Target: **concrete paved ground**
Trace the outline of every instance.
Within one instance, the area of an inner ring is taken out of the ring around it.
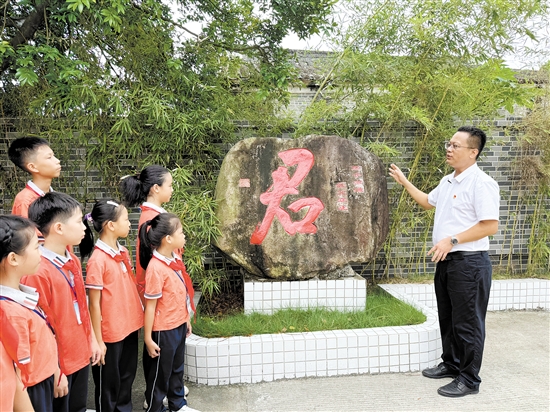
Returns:
[[[442,397],[437,394],[437,388],[447,383],[450,379],[433,380],[425,378],[419,372],[372,375],[360,375],[320,378],[306,378],[265,383],[222,386],[209,386],[186,383],[191,392],[188,398],[189,405],[203,412],[218,411],[466,411],[550,411],[550,311],[506,311],[487,313],[487,334],[484,358],[481,374],[483,380],[479,394],[456,399]],[[140,411],[143,403],[144,378],[140,369],[134,385],[134,410]],[[91,384],[90,395],[94,392]],[[93,408],[93,400],[88,406]]]

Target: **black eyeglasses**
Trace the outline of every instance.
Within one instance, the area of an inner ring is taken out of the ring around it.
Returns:
[[[451,150],[456,150],[463,147],[466,148],[472,149],[476,149],[475,147],[463,146],[459,145],[455,143],[447,142],[445,142],[444,145],[445,149],[448,150],[451,148],[453,149]]]

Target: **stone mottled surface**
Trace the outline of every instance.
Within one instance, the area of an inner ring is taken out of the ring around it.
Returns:
[[[217,214],[221,222],[222,235],[217,241],[217,247],[251,274],[272,279],[308,279],[345,267],[348,263],[367,262],[374,257],[384,242],[388,232],[389,216],[385,170],[380,160],[354,142],[334,136],[308,136],[300,139],[252,138],[239,141],[226,155],[221,168],[216,188],[216,198],[219,205]],[[263,218],[271,212],[275,216],[269,225]],[[308,222],[310,216],[316,217],[313,222]],[[274,184],[274,179],[279,179],[279,183]]]

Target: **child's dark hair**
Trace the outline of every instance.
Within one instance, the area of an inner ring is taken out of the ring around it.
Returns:
[[[43,196],[38,198],[30,205],[28,213],[31,221],[35,223],[44,236],[48,235],[52,224],[58,221],[65,222],[78,210],[82,209],[81,204],[76,200],[70,196],[59,192],[48,192]],[[86,236],[92,236],[90,230],[86,230]]]
[[[130,175],[122,178],[120,186],[125,205],[128,207],[134,207],[139,205],[145,201],[151,188],[156,184],[160,186],[164,183],[166,176],[170,171],[165,167],[157,165],[152,165],[145,168],[138,175]]]
[[[116,222],[120,217],[125,207],[114,200],[99,200],[94,205],[91,212],[83,217],[83,222],[86,227],[86,231],[92,233],[90,225],[91,224],[97,233],[101,234],[106,223],[110,221]],[[91,237],[86,236],[79,245],[79,250],[82,258],[89,256],[93,250],[94,246],[93,234]]]
[[[12,252],[16,254],[21,255],[30,242],[35,231],[35,226],[29,219],[14,215],[0,215],[0,262],[2,261]]]
[[[42,138],[36,137],[23,137],[17,139],[13,141],[8,150],[8,156],[11,161],[18,167],[23,170],[29,172],[26,167],[29,159],[29,156],[33,155],[37,148],[44,146],[49,146],[49,142]]]
[[[140,264],[144,270],[146,269],[153,255],[153,250],[160,246],[163,238],[169,235],[174,234],[181,225],[179,218],[175,215],[170,213],[161,213],[151,220],[145,222],[139,229],[139,237],[140,243],[139,254]]]

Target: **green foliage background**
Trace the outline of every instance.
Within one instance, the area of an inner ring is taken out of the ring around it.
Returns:
[[[474,123],[487,131],[503,109],[512,114],[516,108],[527,108],[529,114],[515,132],[521,136],[523,149],[520,157],[514,161],[523,186],[521,203],[511,215],[520,216],[525,206],[534,211],[524,222],[524,227],[513,230],[526,230],[525,225],[531,225],[528,270],[536,273],[550,268],[549,237],[547,219],[550,208],[548,187],[550,172],[548,153],[550,130],[548,126],[548,66],[541,69],[538,85],[506,66],[503,59],[506,52],[523,53],[516,45],[517,39],[534,38],[534,32],[548,21],[549,3],[544,1],[431,0],[427,1],[372,0],[362,1],[349,0],[342,2],[352,17],[349,25],[336,32],[332,38],[338,51],[322,70],[325,76],[313,102],[307,108],[299,120],[296,135],[301,136],[312,132],[339,135],[357,139],[366,148],[380,156],[386,164],[401,159],[411,181],[421,190],[429,192],[443,175],[451,172],[446,164],[443,143],[453,135],[458,125]],[[393,184],[390,194],[390,202],[393,206],[390,233],[384,249],[386,267],[412,267],[418,263],[402,251],[402,238],[425,245],[429,244],[434,211],[421,211],[401,187]],[[513,270],[510,253],[502,264],[505,270]],[[414,134],[412,141],[398,137],[406,129],[408,135]],[[428,259],[420,257],[425,272]],[[506,221],[500,227],[506,227],[515,223]],[[419,226],[424,228],[423,232],[413,231]],[[502,193],[504,199],[513,194]],[[501,143],[493,140],[489,145]]]
[[[548,89],[520,79],[503,62],[504,53],[517,49],[518,39],[535,38],[536,25],[549,21],[549,0],[410,0],[341,0],[339,6],[349,9],[350,24],[334,25],[330,13],[335,1],[252,0],[184,0],[176,1],[142,0],[46,0],[36,2],[10,0],[4,3],[0,52],[1,117],[22,119],[17,130],[46,137],[66,166],[60,184],[84,202],[94,200],[79,180],[67,176],[100,172],[106,194],[115,194],[120,176],[140,170],[145,165],[158,163],[175,170],[176,191],[170,207],[183,218],[189,239],[186,256],[192,277],[209,293],[217,292],[224,273],[204,270],[204,257],[211,239],[217,235],[213,189],[221,155],[239,136],[272,136],[291,129],[296,137],[312,133],[336,134],[355,139],[387,162],[399,157],[405,159],[410,178],[420,189],[428,191],[447,168],[442,147],[459,123],[475,123],[488,128],[501,107],[511,112],[520,105],[531,111],[517,131],[523,137],[522,156],[514,161],[525,183],[521,204],[533,212],[526,223],[532,226],[529,249],[529,268],[535,272],[549,267],[550,259],[548,120]],[[291,55],[279,45],[286,34],[294,32],[301,38],[323,32],[338,52],[320,69],[323,74],[315,100],[297,120],[287,113],[288,88],[299,83]],[[408,265],[408,256],[399,256],[400,239],[420,224],[426,229],[417,240],[427,244],[432,213],[420,211],[399,188],[393,187],[390,195],[393,203],[391,232],[385,247],[388,265]],[[9,168],[4,185],[10,193],[16,194],[22,173]],[[414,141],[402,141],[394,131],[414,130]],[[237,127],[242,120],[250,126],[245,133]],[[503,223],[517,230],[525,229],[512,221]],[[191,21],[202,26],[198,32],[189,29]],[[39,22],[34,28],[26,25],[33,17]],[[81,161],[86,161],[86,170],[77,170]],[[33,29],[22,41],[20,32]],[[519,220],[520,210],[509,213]],[[541,71],[548,80],[548,65]]]
[[[43,0],[39,2],[9,0],[3,3],[1,15],[2,39],[0,46],[0,117],[16,119],[18,132],[46,137],[64,165],[64,172],[56,187],[68,188],[69,193],[84,202],[92,202],[98,192],[110,196],[116,195],[119,178],[151,164],[161,164],[173,169],[178,186],[169,208],[182,216],[189,240],[186,255],[191,275],[208,294],[218,290],[222,273],[205,270],[203,259],[211,239],[217,232],[212,192],[223,149],[236,140],[235,123],[244,119],[254,122],[261,134],[288,125],[289,119],[274,116],[288,100],[287,88],[295,75],[294,66],[288,61],[289,53],[280,46],[282,39],[291,32],[302,38],[331,29],[329,16],[334,0],[300,2],[285,0],[225,0],[220,2],[208,0]],[[14,196],[25,176],[14,168],[8,168],[5,181],[6,189]],[[103,189],[83,187],[81,179],[100,171]],[[87,170],[79,170],[83,160]]]

